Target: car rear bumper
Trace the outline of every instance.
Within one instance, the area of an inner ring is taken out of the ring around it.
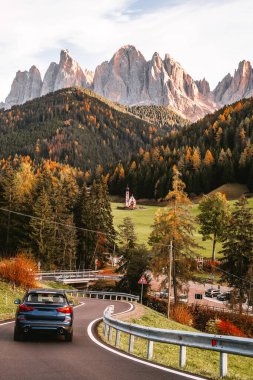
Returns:
[[[72,333],[73,329],[72,323],[37,323],[29,321],[22,321],[22,323],[18,322],[15,327],[19,333],[26,334],[26,335],[34,333],[42,333],[60,335],[65,335],[71,333]]]

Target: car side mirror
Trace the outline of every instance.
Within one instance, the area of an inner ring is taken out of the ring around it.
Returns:
[[[17,305],[21,304],[21,300],[20,299],[16,299],[14,302],[14,304],[18,304]]]
[[[74,306],[74,302],[72,300],[70,301],[69,302],[69,306]]]

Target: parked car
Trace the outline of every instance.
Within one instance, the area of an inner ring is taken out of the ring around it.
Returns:
[[[160,293],[160,298],[164,298],[168,299],[168,289],[163,289]]]
[[[186,294],[180,294],[178,297],[178,301],[179,303],[184,304],[188,303],[188,295]]]
[[[220,293],[217,297],[217,300],[222,301],[226,301],[230,300],[231,296],[230,292],[222,292],[224,293]]]
[[[218,290],[210,288],[210,290],[209,288],[206,292],[205,290],[205,295],[206,297],[210,297],[212,298],[218,296],[221,292]]]
[[[64,291],[49,289],[33,289],[26,292],[22,302],[18,298],[14,303],[18,305],[16,313],[16,317],[14,331],[14,340],[17,341],[21,340],[25,337],[33,333],[49,333],[64,336],[66,341],[71,342],[73,338],[73,302],[68,300]]]

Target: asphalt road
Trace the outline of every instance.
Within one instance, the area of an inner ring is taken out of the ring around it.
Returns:
[[[115,313],[129,309],[129,304],[121,302],[107,301],[106,300],[84,299],[85,304],[75,309],[74,332],[74,339],[72,343],[67,342],[53,337],[35,337],[23,342],[13,342],[13,333],[14,323],[4,324],[0,325],[0,379],[7,380],[84,380],[156,380],[164,379],[168,380],[180,380],[190,378],[184,375],[178,375],[174,373],[169,373],[157,368],[150,367],[117,355],[101,347],[92,341],[88,335],[87,328],[91,321],[102,316],[103,310],[110,304],[115,304]]]

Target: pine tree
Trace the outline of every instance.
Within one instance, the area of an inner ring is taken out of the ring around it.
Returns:
[[[33,249],[34,256],[39,260],[45,269],[50,269],[54,267],[56,258],[55,253],[57,245],[55,234],[55,226],[53,222],[54,218],[53,208],[50,203],[49,197],[46,191],[43,189],[35,204],[33,208],[34,218],[31,219],[30,223],[31,231],[30,236]]]
[[[213,240],[212,251],[212,260],[215,261],[216,247],[216,243],[222,239],[224,230],[228,222],[230,213],[229,212],[229,205],[224,194],[217,192],[217,193],[205,196],[203,198],[199,205],[200,214],[198,215],[197,219],[200,226],[200,230],[199,230],[203,237],[203,240]]]
[[[253,263],[253,216],[249,207],[249,203],[245,197],[241,197],[235,204],[235,209],[232,213],[228,224],[225,230],[224,235],[223,248],[221,252],[224,256],[222,260],[222,268],[224,271],[222,276],[224,280],[226,280],[230,286],[234,287],[238,291],[240,310],[242,313],[242,304],[248,293],[252,285],[252,278],[249,278],[249,274],[252,269]]]

